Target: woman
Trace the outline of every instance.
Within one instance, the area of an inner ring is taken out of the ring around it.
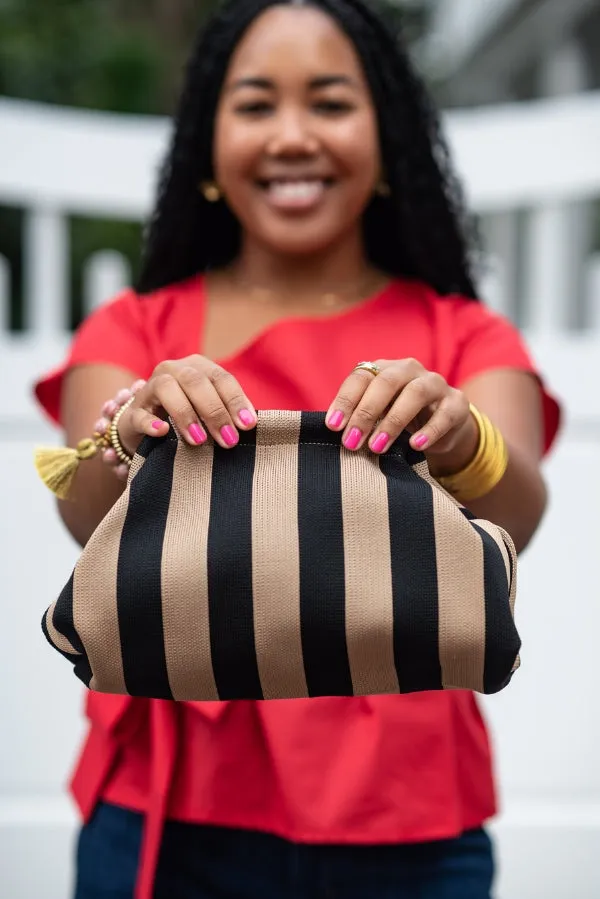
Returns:
[[[557,431],[557,405],[545,394],[516,330],[478,303],[446,155],[427,97],[390,31],[360,0],[316,0],[312,3],[235,0],[222,9],[199,39],[191,61],[136,292],[128,291],[89,318],[77,334],[66,365],[37,384],[37,397],[63,427],[70,446],[88,433],[104,401],[141,377],[132,403],[123,406],[127,391],[103,409],[111,417],[119,406],[118,438],[126,460],[144,435],[165,435],[171,415],[184,440],[198,446],[210,435],[233,453],[241,430],[254,428],[257,408],[328,410],[328,423],[352,453],[365,444],[380,455],[406,426],[437,477],[463,477],[479,445],[480,433],[470,402],[494,421],[509,453],[501,478],[470,503],[474,513],[504,526],[522,551],[539,525],[547,497],[538,463]],[[473,697],[464,691],[403,696],[270,702],[172,703],[88,694],[90,729],[73,781],[73,791],[85,820],[78,849],[77,899],[224,897],[423,897],[477,899],[489,898],[493,872],[491,844],[482,826],[496,810],[487,735]],[[124,465],[113,454],[80,467],[70,502],[60,504],[61,516],[82,546],[122,491]],[[354,368],[359,359],[377,360],[377,367]]]

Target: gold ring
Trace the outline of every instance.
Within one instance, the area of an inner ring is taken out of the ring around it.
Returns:
[[[354,371],[363,370],[368,372],[374,376],[377,376],[381,371],[380,367],[376,363],[369,361],[364,361],[359,363],[355,366]]]

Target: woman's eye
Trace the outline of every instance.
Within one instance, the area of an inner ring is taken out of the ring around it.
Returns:
[[[239,113],[247,115],[259,115],[267,113],[271,111],[273,105],[265,101],[254,101],[243,103],[237,106],[236,111]]]
[[[349,102],[338,100],[322,100],[315,103],[315,108],[320,112],[327,114],[340,114],[351,111],[353,107]]]

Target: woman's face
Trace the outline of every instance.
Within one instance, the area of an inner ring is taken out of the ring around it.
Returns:
[[[353,45],[330,17],[311,7],[274,6],[257,18],[243,37],[232,58],[218,106],[215,131],[214,162],[216,180],[247,235],[273,252],[298,255],[324,251],[357,227],[381,172],[376,116],[366,79]]]

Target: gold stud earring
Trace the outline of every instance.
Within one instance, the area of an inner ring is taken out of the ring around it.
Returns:
[[[391,190],[389,185],[384,179],[380,179],[375,187],[375,194],[380,197],[385,198],[389,197],[391,194]]]
[[[222,197],[222,194],[218,186],[214,180],[200,182],[200,189],[207,202],[212,203],[216,203],[220,201]]]

